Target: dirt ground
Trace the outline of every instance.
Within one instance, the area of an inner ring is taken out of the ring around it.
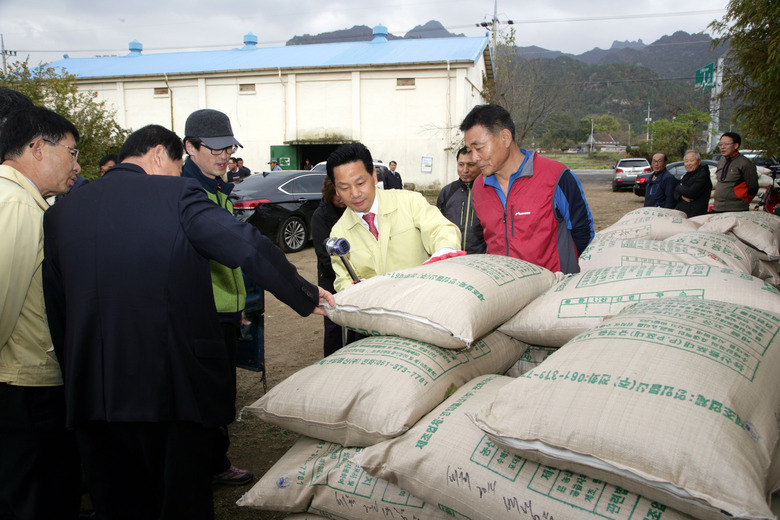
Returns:
[[[322,358],[322,318],[315,316],[302,318],[266,292],[265,311],[265,355],[268,390],[290,375]],[[300,435],[264,423],[250,414],[245,414],[229,428],[231,438],[230,459],[236,466],[254,471],[256,482],[294,443]],[[643,205],[643,199],[634,195],[631,191],[611,192],[611,173],[580,176],[595,223],[596,232],[613,223],[624,214]],[[245,519],[266,520],[285,518],[286,513],[262,511],[235,506],[236,500],[252,487],[248,485],[241,487],[217,486],[214,490],[216,519]],[[238,369],[237,411],[263,396],[263,386],[258,372]],[[307,280],[316,281],[316,258],[313,248],[309,248],[287,256]]]

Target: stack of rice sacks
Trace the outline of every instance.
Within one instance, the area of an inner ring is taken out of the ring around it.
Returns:
[[[304,435],[238,503],[244,506],[333,518],[725,518],[771,518],[767,496],[780,485],[777,418],[780,414],[780,355],[774,328],[780,318],[780,294],[776,288],[778,228],[764,216],[687,219],[677,211],[641,208],[600,233],[581,257],[582,273],[567,277],[515,259],[489,255],[469,255],[372,278],[336,295],[336,306],[328,311],[332,320],[369,336],[292,375],[247,409],[268,422]]]

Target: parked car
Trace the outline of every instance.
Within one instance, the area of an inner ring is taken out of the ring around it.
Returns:
[[[652,172],[637,176],[633,189],[634,194],[641,197],[645,197],[646,185],[653,173]],[[678,161],[667,164],[667,169],[679,182],[686,173],[683,161]],[[711,173],[714,172],[717,165],[717,161],[703,159],[701,164],[708,166]]]
[[[780,163],[777,157],[763,150],[739,150],[743,155],[752,161],[755,165],[769,169],[776,169]]]
[[[388,167],[382,163],[374,162],[373,164],[376,170],[379,182],[383,182],[384,175],[389,171]],[[326,173],[326,161],[322,161],[314,166],[311,171],[318,171]]]
[[[612,185],[612,191],[617,192],[620,188],[634,186],[637,175],[653,171],[647,159],[641,158],[627,158],[625,159],[620,159],[616,165]]]
[[[265,235],[278,244],[284,252],[296,252],[302,250],[311,238],[311,219],[322,198],[321,190],[325,173],[321,171],[287,170],[252,175],[236,186],[231,195],[236,218],[254,225]]]

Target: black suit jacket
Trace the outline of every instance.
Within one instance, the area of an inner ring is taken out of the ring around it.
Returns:
[[[403,189],[403,185],[400,173],[388,169],[384,176],[383,183],[384,189]]]
[[[64,373],[68,426],[73,427],[88,421],[132,422],[191,421],[209,426],[229,424],[234,418],[233,370],[217,319],[208,258],[230,267],[241,266],[249,276],[303,316],[311,313],[318,301],[317,287],[302,279],[281,251],[252,226],[240,222],[209,200],[193,179],[147,175],[137,165],[119,164],[98,181],[75,191],[44,214],[45,243],[44,288],[53,344]]]

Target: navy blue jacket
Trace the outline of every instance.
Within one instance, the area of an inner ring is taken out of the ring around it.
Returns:
[[[80,188],[47,211],[44,217],[45,232],[43,278],[48,317],[54,346],[63,370],[69,428],[90,421],[141,422],[190,421],[208,426],[229,424],[235,418],[233,370],[217,318],[208,258],[230,267],[241,266],[252,279],[303,316],[312,312],[318,300],[317,287],[304,280],[282,252],[252,226],[242,223],[214,204],[195,181],[178,177],[151,176],[135,165],[119,164],[99,181]]]
[[[657,175],[653,175],[648,179],[646,188],[644,204],[645,207],[660,207],[669,209],[673,209],[676,204],[676,199],[674,194],[678,181],[666,168]]]

